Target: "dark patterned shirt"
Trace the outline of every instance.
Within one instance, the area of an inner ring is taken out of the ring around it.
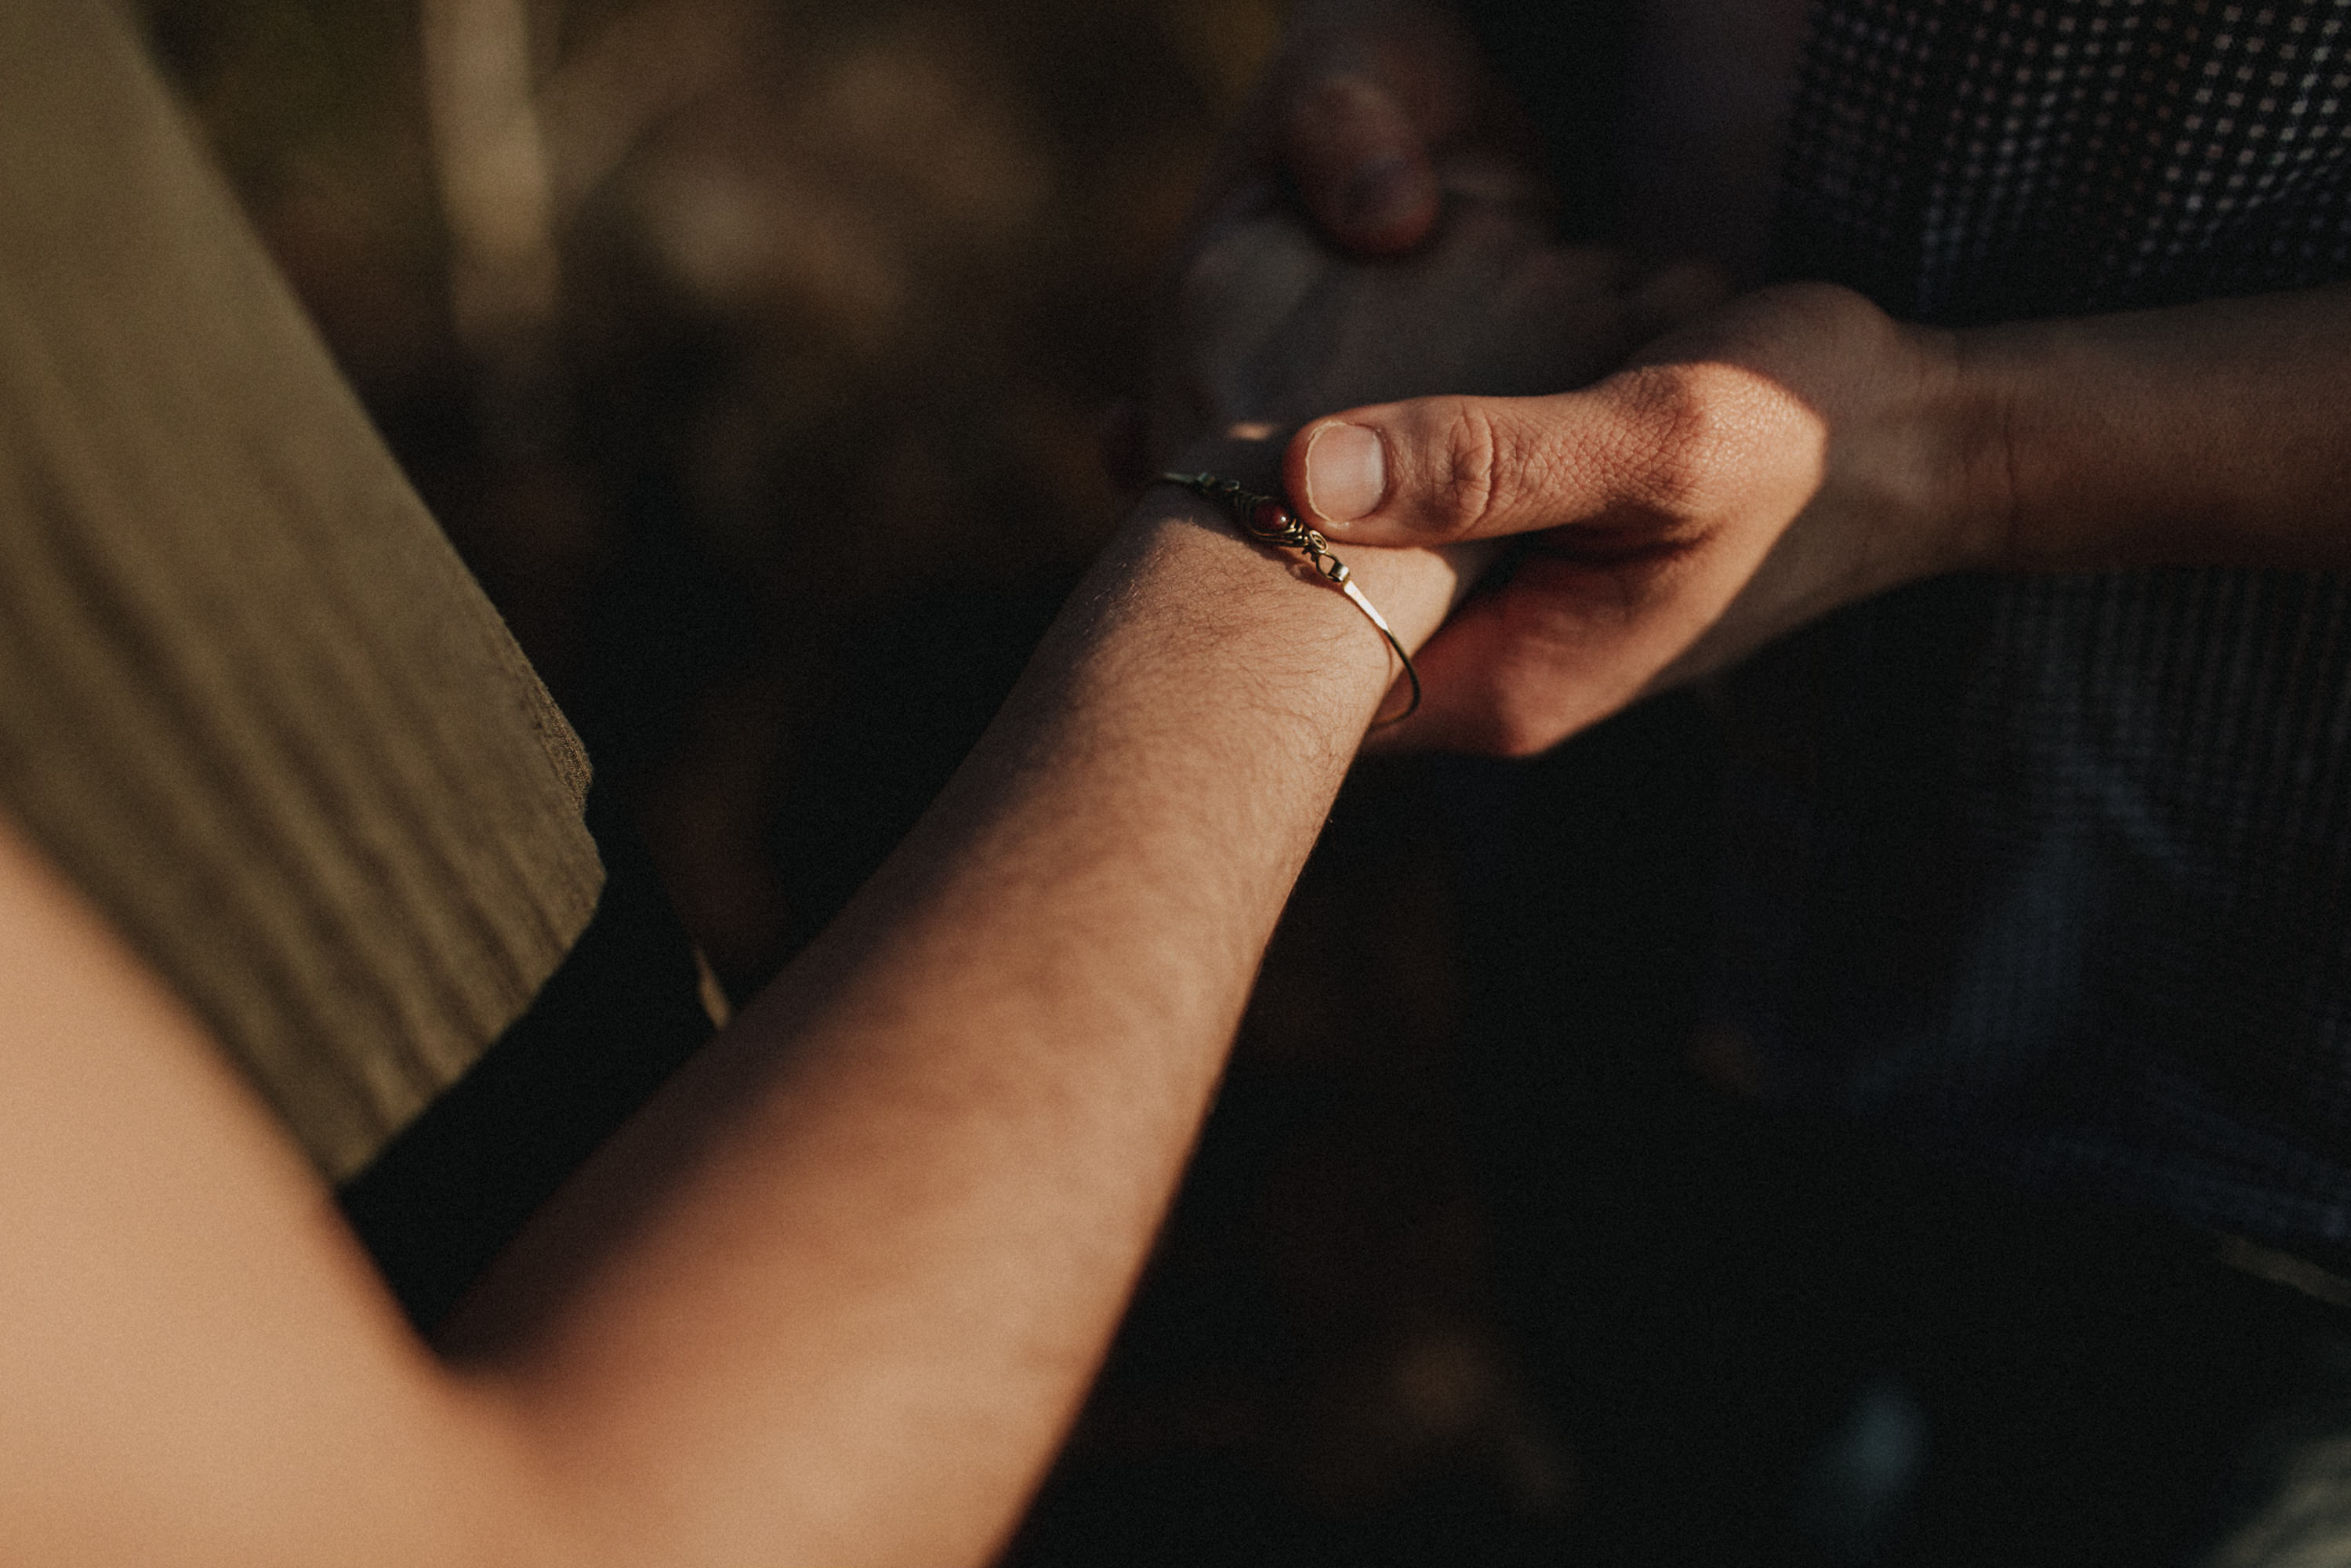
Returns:
[[[2032,1184],[2099,1191],[2342,1260],[2351,1253],[2351,586],[2333,576],[2271,571],[2167,570],[1926,583],[1850,611],[1768,653],[1742,678],[1734,709],[1744,738],[1732,785],[1725,1003],[1782,1102],[1838,1109]],[[2246,6],[2083,0],[2050,5],[1825,0],[1815,11],[1782,193],[1779,271],[1850,283],[1899,315],[1949,324],[2147,307],[2351,277],[2351,0]]]
[[[1792,131],[1783,204],[1782,263],[1792,273],[1848,280],[1898,314],[1951,323],[2141,307],[2308,285],[2345,276],[2351,260],[2351,3],[2329,0],[2264,5],[2167,5],[2158,0],[2077,0],[2047,5],[1829,0],[1817,8]]]

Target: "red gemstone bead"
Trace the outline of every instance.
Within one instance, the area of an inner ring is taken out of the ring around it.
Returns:
[[[1259,501],[1252,507],[1249,520],[1252,530],[1263,536],[1277,536],[1296,526],[1296,518],[1279,500],[1268,498]]]

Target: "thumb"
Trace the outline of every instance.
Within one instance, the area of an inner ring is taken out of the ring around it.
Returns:
[[[1620,376],[1584,392],[1531,398],[1436,397],[1359,409],[1311,423],[1295,434],[1285,454],[1285,485],[1304,517],[1333,538],[1378,546],[1428,545],[1528,532],[1597,517],[1660,486],[1656,469],[1676,445],[1658,423],[1653,399],[1625,396]]]

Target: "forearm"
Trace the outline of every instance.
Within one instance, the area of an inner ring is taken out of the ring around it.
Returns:
[[[993,730],[914,835],[824,939],[561,1198],[495,1276],[461,1331],[558,1479],[625,1560],[726,1561],[726,1542],[756,1540],[778,1561],[950,1563],[984,1558],[1024,1497],[1097,1363],[1194,1135],[1274,919],[1392,672],[1382,642],[1344,600],[1217,527],[1168,489],[1087,580]],[[1409,635],[1435,624],[1453,584],[1437,557],[1370,554],[1356,562],[1366,587]]]
[[[2002,325],[1960,334],[1964,413],[1999,450],[1975,469],[1985,493],[1970,505],[1980,522],[1961,550],[1968,563],[2017,570],[2066,570],[2163,564],[2241,564],[2335,570],[2351,567],[2351,287],[2332,287],[2123,314]]]

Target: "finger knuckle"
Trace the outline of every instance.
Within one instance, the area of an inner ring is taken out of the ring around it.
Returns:
[[[1429,497],[1430,519],[1438,534],[1448,538],[1472,536],[1495,514],[1506,488],[1516,455],[1516,444],[1505,428],[1472,400],[1459,400],[1444,421],[1445,438]]]
[[[1632,497],[1646,507],[1672,519],[1696,519],[1710,512],[1754,425],[1753,393],[1743,374],[1726,365],[1702,363],[1655,367],[1635,373],[1630,385],[1632,450],[1625,454]]]

